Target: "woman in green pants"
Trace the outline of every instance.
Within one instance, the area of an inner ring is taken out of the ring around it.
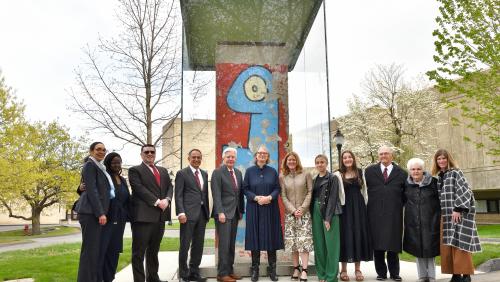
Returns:
[[[328,160],[327,156],[321,154],[315,157],[315,166],[319,174],[313,179],[313,194],[311,207],[313,216],[312,225],[316,269],[318,278],[320,282],[337,282],[338,269],[340,250],[339,215],[342,211],[343,192],[339,187],[339,179],[327,170],[328,164]]]

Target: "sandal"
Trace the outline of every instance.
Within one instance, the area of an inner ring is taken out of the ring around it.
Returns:
[[[340,273],[340,277],[341,281],[349,281],[350,279],[347,273],[347,271],[341,271]]]
[[[364,277],[361,271],[359,270],[355,270],[356,281],[363,281],[364,279]]]
[[[291,280],[298,280],[299,278],[299,276],[295,276],[293,275],[295,272],[295,270],[298,270],[300,275],[301,268],[300,264],[299,266],[295,266],[291,277]]]
[[[309,280],[307,278],[303,279],[304,278],[300,278],[300,281],[302,282],[306,282]],[[306,274],[307,276],[308,273],[307,268],[303,268],[302,271],[303,272],[307,273]]]

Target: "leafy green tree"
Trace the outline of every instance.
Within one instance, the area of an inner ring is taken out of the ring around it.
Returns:
[[[428,72],[429,78],[437,82],[437,87],[444,95],[449,107],[456,107],[460,109],[463,119],[455,119],[454,122],[463,122],[468,126],[475,129],[479,135],[487,136],[488,141],[474,140],[479,148],[488,145],[488,153],[495,155],[500,155],[500,96],[499,92],[500,80],[499,76],[500,50],[500,18],[499,14],[500,6],[499,1],[489,0],[437,0],[440,2],[439,15],[436,19],[437,27],[433,34],[436,38],[435,45],[436,53],[433,60],[439,65],[436,69]],[[472,140],[468,135],[465,139]]]
[[[10,88],[6,86],[2,78],[0,84],[0,191],[0,205],[7,210],[10,217],[22,219],[31,221],[33,234],[40,234],[40,217],[44,209],[58,203],[64,205],[75,198],[74,192],[79,180],[79,170],[84,151],[80,141],[72,138],[69,134],[67,128],[55,122],[48,123],[38,122],[30,124],[24,118],[24,105],[16,100],[15,96]]]
[[[3,151],[5,148],[6,137],[7,133],[13,130],[17,130],[15,128],[24,121],[24,105],[16,100],[16,98],[11,87],[7,86],[0,70],[0,151]]]

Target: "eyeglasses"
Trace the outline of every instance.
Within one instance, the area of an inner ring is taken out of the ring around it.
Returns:
[[[142,152],[146,155],[150,154],[153,155],[155,154],[155,151],[144,151]]]

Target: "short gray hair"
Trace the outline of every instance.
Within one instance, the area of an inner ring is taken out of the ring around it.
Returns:
[[[223,150],[222,154],[222,158],[224,158],[225,154],[228,152],[234,152],[236,157],[237,155],[237,150],[235,148],[231,147],[227,147]]]
[[[392,154],[394,154],[394,150],[390,147],[386,145],[381,145],[383,146],[380,146],[377,152],[379,155],[381,151],[385,149],[387,149],[388,152]]]
[[[422,159],[418,158],[413,158],[409,160],[408,159],[407,165],[407,169],[409,170],[416,165],[424,169],[425,165],[425,163]]]

